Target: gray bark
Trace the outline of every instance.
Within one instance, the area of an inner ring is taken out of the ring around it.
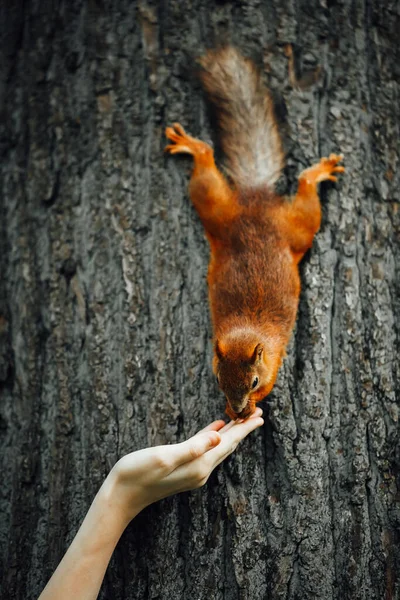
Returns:
[[[3,598],[36,598],[67,548],[106,473],[122,454],[150,445],[181,441],[223,413],[224,403],[211,374],[211,335],[206,284],[208,249],[187,192],[190,160],[163,157],[164,127],[177,119],[193,134],[208,140],[214,135],[206,104],[193,72],[195,56],[218,41],[231,41],[262,66],[286,116],[284,124],[288,161],[286,190],[292,186],[300,170],[330,152],[344,152],[347,171],[338,184],[322,187],[324,224],[302,266],[302,293],[296,330],[275,390],[264,404],[265,427],[250,436],[199,491],[173,497],[145,510],[126,530],[107,572],[100,598],[269,599],[400,599],[399,498],[399,295],[400,234],[399,187],[399,15],[396,0],[344,0],[336,3],[299,0],[163,2],[14,0],[2,6],[1,155],[1,259],[0,306],[1,453],[0,534]],[[285,44],[294,44],[295,68],[289,73]]]

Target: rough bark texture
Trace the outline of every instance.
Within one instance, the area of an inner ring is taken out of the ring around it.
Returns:
[[[126,0],[15,0],[2,3],[1,160],[1,262],[0,301],[1,457],[0,534],[3,598],[36,598],[64,552],[108,469],[126,452],[149,445],[182,440],[223,413],[224,401],[213,380],[206,280],[208,250],[200,224],[187,196],[190,160],[163,157],[164,126],[178,119],[194,136],[213,138],[212,126],[200,87],[193,74],[195,56],[218,41],[231,41],[263,66],[282,111],[288,158],[286,189],[292,188],[299,171],[330,151],[344,152],[347,172],[338,185],[322,187],[324,224],[302,266],[303,289],[296,331],[276,388],[265,404],[266,425],[243,443],[234,456],[217,469],[204,489],[165,500],[143,512],[128,528],[115,553],[100,598],[265,599],[400,599],[400,448],[398,424],[400,287],[399,134],[399,15],[396,0],[320,0],[166,1],[143,4]],[[290,72],[286,44],[294,44],[294,65]]]

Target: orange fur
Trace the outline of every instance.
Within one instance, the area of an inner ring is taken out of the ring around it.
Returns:
[[[203,224],[210,245],[211,253],[208,275],[209,296],[215,343],[213,369],[227,398],[226,412],[232,418],[247,418],[254,410],[255,404],[269,394],[275,383],[280,365],[295,322],[300,291],[298,263],[311,245],[320,225],[321,211],[316,185],[323,180],[336,180],[335,173],[343,172],[345,168],[337,165],[343,156],[331,155],[300,174],[297,196],[289,200],[276,195],[272,183],[265,182],[253,187],[238,180],[233,188],[215,165],[213,151],[209,145],[187,135],[181,125],[176,124],[166,129],[166,135],[172,142],[165,150],[171,153],[183,152],[193,155],[194,167],[190,183],[191,198]],[[247,61],[241,63],[235,50],[233,55],[239,68],[256,69]],[[225,113],[224,129],[230,128]],[[235,150],[235,160],[240,149],[239,145]],[[232,121],[232,130],[238,125]],[[228,144],[234,144],[230,135]]]

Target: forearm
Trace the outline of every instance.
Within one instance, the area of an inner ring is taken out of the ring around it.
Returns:
[[[116,492],[116,485],[113,477],[109,476],[101,487],[72,543],[55,572],[40,596],[40,600],[48,600],[56,598],[60,600],[75,598],[82,600],[89,600],[96,599],[109,562],[116,545],[129,521],[120,511],[116,510],[113,502]]]

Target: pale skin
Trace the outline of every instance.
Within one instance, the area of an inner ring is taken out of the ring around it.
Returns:
[[[105,572],[114,549],[123,532],[131,520],[147,506],[170,495],[198,488],[205,484],[213,469],[235,450],[238,444],[250,433],[263,424],[261,408],[257,408],[247,421],[238,420],[227,423],[221,420],[215,421],[186,441],[178,444],[148,448],[131,453],[120,459],[110,472],[96,496],[82,524],[69,548],[40,596],[39,600],[70,600],[75,597],[84,600],[92,600],[97,598]]]

